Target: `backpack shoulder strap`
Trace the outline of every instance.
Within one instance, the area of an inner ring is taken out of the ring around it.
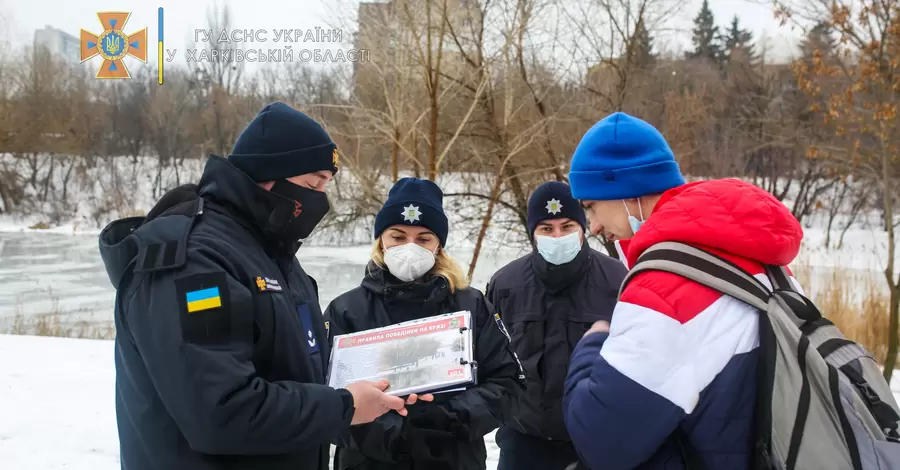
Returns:
[[[680,242],[662,242],[651,247],[644,252],[626,276],[620,289],[619,296],[623,293],[627,285],[636,275],[648,271],[663,271],[679,275],[735,298],[763,311],[767,310],[771,291],[760,281],[739,267],[730,262],[710,253]]]
[[[797,292],[796,288],[790,280],[790,274],[784,266],[766,265],[766,274],[772,285],[774,290],[779,290],[793,292]]]

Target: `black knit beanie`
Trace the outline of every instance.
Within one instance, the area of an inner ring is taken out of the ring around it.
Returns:
[[[324,128],[312,118],[282,102],[273,102],[265,106],[239,136],[228,160],[257,182],[278,180],[329,169],[334,174],[338,171],[338,155],[336,146]]]
[[[576,199],[572,197],[569,184],[557,181],[552,181],[543,184],[536,189],[528,201],[528,212],[527,221],[529,233],[529,238],[533,238],[536,227],[539,223],[545,220],[567,218],[574,220],[581,225],[583,230],[587,230],[584,210]]]
[[[446,245],[448,233],[448,220],[442,208],[443,193],[437,184],[429,180],[407,177],[396,182],[389,192],[388,198],[383,207],[376,216],[374,227],[374,238],[377,239],[389,227],[393,225],[400,225],[421,226],[429,229],[437,236],[442,247]]]

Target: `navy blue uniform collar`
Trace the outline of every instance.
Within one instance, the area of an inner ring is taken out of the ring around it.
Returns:
[[[283,234],[293,215],[294,203],[288,199],[266,190],[244,173],[224,158],[210,154],[198,185],[200,196],[209,199],[225,208],[233,218],[246,227],[256,231],[262,242],[267,244],[272,243],[276,246],[279,253],[289,253],[293,256],[300,244],[293,240],[287,240]]]

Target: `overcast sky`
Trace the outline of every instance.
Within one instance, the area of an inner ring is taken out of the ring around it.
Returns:
[[[165,17],[165,48],[178,50],[178,57],[184,57],[184,49],[193,41],[196,29],[207,27],[207,12],[216,2],[209,0],[163,0],[155,2],[132,0],[0,0],[0,40],[5,40],[15,47],[31,45],[35,30],[50,25],[78,37],[81,27],[93,33],[101,33],[102,29],[96,15],[97,11],[128,11],[133,12],[125,27],[126,34],[147,26],[151,53],[148,61],[152,64],[156,62],[157,20],[157,8],[163,6]],[[243,29],[268,30],[268,43],[260,45],[266,49],[283,45],[274,43],[275,29],[304,29],[342,27],[344,44],[303,44],[302,47],[350,50],[353,26],[349,20],[355,17],[356,2],[352,0],[217,0],[219,5],[228,5],[233,15],[233,27]],[[737,14],[745,28],[752,30],[756,38],[767,37],[769,57],[780,59],[791,57],[800,37],[800,32],[779,26],[774,19],[770,8],[747,0],[712,0],[711,4],[718,24],[722,28],[727,27],[732,16]],[[680,30],[675,37],[668,37],[656,42],[680,50],[689,49],[691,22],[703,0],[686,0],[687,5],[672,21],[671,25]]]

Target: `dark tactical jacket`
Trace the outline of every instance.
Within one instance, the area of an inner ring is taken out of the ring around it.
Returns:
[[[330,441],[348,430],[353,412],[351,394],[324,386],[329,352],[315,281],[304,272],[294,255],[299,244],[283,240],[280,234],[293,213],[293,205],[267,192],[222,157],[210,156],[199,184],[179,187],[165,195],[145,218],[128,218],[112,222],[100,235],[100,251],[111,281],[116,288],[115,325],[116,407],[123,469],[134,470],[289,470],[327,470]]]
[[[376,328],[420,318],[463,310],[471,311],[474,325],[474,352],[477,365],[478,385],[464,391],[435,394],[434,403],[420,402],[408,407],[409,415],[405,418],[392,411],[369,424],[356,426],[339,440],[335,460],[335,470],[482,470],[486,468],[487,453],[483,437],[504,423],[523,386],[520,367],[513,354],[501,324],[495,321],[492,307],[478,290],[471,288],[460,289],[451,294],[444,277],[427,277],[420,283],[405,283],[371,262],[361,286],[338,297],[327,307],[325,316],[330,326],[330,336]]]
[[[553,440],[570,441],[563,418],[562,404],[564,384],[572,351],[587,330],[598,320],[610,320],[617,300],[618,290],[628,270],[621,262],[592,249],[585,243],[576,258],[568,263],[557,266],[547,263],[540,254],[534,252],[510,263],[496,272],[487,286],[487,295],[509,330],[513,345],[522,364],[527,378],[527,390],[508,425],[520,433]]]

